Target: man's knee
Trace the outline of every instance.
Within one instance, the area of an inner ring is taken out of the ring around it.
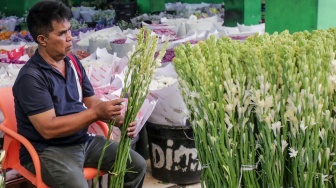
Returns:
[[[77,171],[73,171],[71,170],[66,173],[55,178],[58,183],[58,187],[67,188],[81,187],[82,188],[88,188],[88,184],[86,178],[85,180],[84,174]]]
[[[141,157],[141,162],[139,162],[139,168],[137,169],[140,169],[140,172],[138,172],[144,175],[146,173],[147,165],[146,160],[145,159]]]
[[[134,164],[130,164],[134,166],[134,171],[138,172],[141,176],[141,174],[145,174],[146,173],[146,169],[147,165],[146,160],[140,155],[136,152],[131,150],[132,162]]]
[[[135,151],[131,150],[130,155],[131,153],[132,161],[127,168],[131,170],[125,174],[125,186],[123,187],[133,187],[131,188],[138,187],[142,187],[143,180],[145,175],[146,171],[147,164],[145,159]]]
[[[49,169],[44,166],[44,163],[42,163],[42,178],[45,183],[51,187],[60,188],[73,188],[75,187],[88,188],[88,183],[84,176],[83,171],[81,168],[72,167],[58,168]]]

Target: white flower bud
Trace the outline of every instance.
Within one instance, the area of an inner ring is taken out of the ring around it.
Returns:
[[[289,145],[288,144],[286,140],[281,140],[281,144],[282,152],[283,153],[285,148]]]

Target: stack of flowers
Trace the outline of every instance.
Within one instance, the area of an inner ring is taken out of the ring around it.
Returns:
[[[83,21],[79,21],[73,18],[70,20],[71,28],[73,30],[78,30],[87,28],[89,26]]]
[[[203,166],[201,182],[208,187],[336,187],[335,168],[335,128],[336,122],[334,118],[335,110],[336,66],[335,68],[336,30],[331,29],[327,31],[322,30],[290,34],[286,31],[281,33],[258,35],[247,38],[244,42],[234,41],[227,37],[218,39],[211,37],[192,46],[188,44],[175,48],[175,55],[174,64],[179,77],[180,89],[189,110],[189,118],[195,134],[195,142],[200,161]]]
[[[71,33],[73,37],[77,37],[81,34],[79,33],[85,33],[89,31],[97,31],[112,27],[114,25],[105,25],[97,24],[93,27],[89,27],[84,21],[80,21],[73,19],[70,20],[71,26],[72,28]]]
[[[103,25],[112,25],[113,22],[115,18],[116,14],[114,9],[109,9],[105,10],[99,10],[95,11],[95,13],[93,15],[93,20],[97,22],[98,24]]]
[[[12,43],[20,43],[18,42],[33,43],[34,41],[34,40],[30,33],[24,30],[19,32],[13,33],[10,37],[11,44]]]
[[[217,15],[220,17],[224,18],[224,6],[221,4],[206,4],[208,3],[193,4],[177,2],[175,3],[166,3],[166,11],[175,12],[175,16],[183,17],[187,18],[191,15],[195,15],[199,18],[211,17],[212,16]]]

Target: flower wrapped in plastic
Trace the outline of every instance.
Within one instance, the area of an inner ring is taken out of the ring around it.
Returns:
[[[157,69],[154,79],[152,79],[150,86],[150,93],[156,95],[159,99],[157,104],[151,115],[148,120],[150,122],[156,124],[177,126],[181,126],[186,125],[188,117],[188,110],[184,101],[180,93],[179,86],[176,73],[174,67],[172,63],[169,63],[168,65],[161,68]]]

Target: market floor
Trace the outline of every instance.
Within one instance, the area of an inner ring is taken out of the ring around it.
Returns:
[[[160,181],[155,179],[151,176],[150,172],[147,172],[143,186],[143,188],[201,188],[201,186],[198,182],[198,184],[186,185],[181,186],[179,185],[168,183],[164,183]]]

